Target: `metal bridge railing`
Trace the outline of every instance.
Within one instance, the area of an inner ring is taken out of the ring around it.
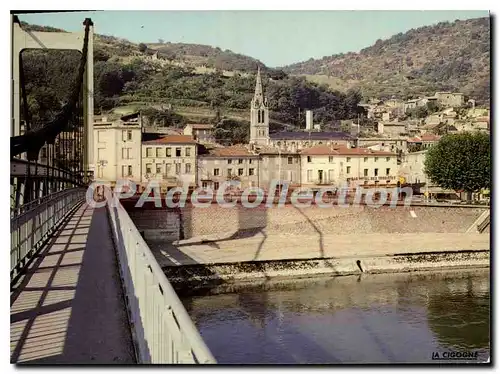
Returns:
[[[118,203],[116,207],[107,206],[124,289],[127,299],[130,320],[139,363],[174,364],[212,364],[216,362],[176,293],[160,267],[151,251],[122,205]]]
[[[59,224],[74,207],[78,202],[82,202],[85,196],[85,188],[72,188],[74,189],[63,190],[36,200],[31,201],[30,203],[11,210],[11,277],[11,281],[22,271],[27,262],[31,257],[45,242],[53,233],[57,228]]]

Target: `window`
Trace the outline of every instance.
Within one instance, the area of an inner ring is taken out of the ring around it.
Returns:
[[[125,141],[131,141],[132,139],[132,131],[130,130],[122,130],[122,140]]]
[[[376,181],[374,182],[376,187],[377,186],[379,185],[379,181]]]
[[[376,163],[378,161],[378,157],[375,157],[374,160]]]
[[[334,171],[335,170],[332,169],[328,170],[328,177],[330,182],[332,182],[334,179]]]
[[[98,142],[104,142],[105,140],[105,131],[98,131]]]
[[[362,184],[367,185],[368,183],[368,181],[364,181],[364,183]]]
[[[243,164],[243,159],[238,159],[238,164]]]
[[[329,156],[329,163],[333,163],[334,159],[334,157],[333,156]]]
[[[346,160],[346,162],[350,162],[351,161],[351,157],[347,157]]]
[[[386,157],[386,161],[389,162],[390,161],[390,157]]]
[[[375,168],[374,171],[374,176],[378,176],[378,168]]]
[[[293,164],[293,157],[288,157],[288,164]]]
[[[349,174],[350,174],[351,170],[351,168],[352,167],[348,166],[346,168],[346,173]]]
[[[252,161],[254,160],[250,159],[248,161],[249,164],[252,164]]]
[[[190,147],[186,147],[185,152],[186,157],[190,157],[191,152],[191,148]]]
[[[312,170],[307,170],[307,181],[310,182],[312,181]]]
[[[250,168],[249,170],[249,174],[250,176],[254,175],[254,168]]]
[[[171,164],[166,164],[166,174],[168,177],[171,173]]]
[[[208,183],[204,181],[203,183],[202,181],[202,188],[207,188],[208,187]]]
[[[122,148],[122,159],[130,159],[131,157],[131,150],[133,149],[129,148]]]
[[[312,162],[311,156],[307,156],[307,162],[310,163]]]
[[[180,148],[176,148],[176,157],[181,157],[181,148],[179,147]]]
[[[100,161],[104,161],[105,159],[105,148],[99,148],[98,151],[98,160]]]
[[[146,173],[148,174],[152,173],[152,164],[146,164]]]
[[[146,157],[150,158],[153,157],[153,151],[151,147],[147,147],[149,148],[146,148]]]
[[[43,147],[41,150],[41,158],[47,158],[47,148]]]
[[[122,165],[122,177],[124,177],[128,176],[127,171],[127,167],[126,165]]]
[[[166,148],[166,155],[167,157],[171,157],[171,148]]]
[[[156,174],[161,174],[162,172],[162,165],[160,164],[156,164]]]
[[[387,180],[386,183],[388,186],[390,184],[390,180]]]
[[[368,157],[364,157],[364,162],[367,162],[368,161]]]
[[[216,167],[213,171],[213,175],[215,176],[219,176],[219,169],[217,168]]]
[[[163,149],[159,147],[157,148],[156,149],[156,157],[159,158],[163,157]]]
[[[386,168],[386,175],[390,175],[390,168]]]
[[[185,171],[186,175],[187,173],[191,173],[191,165],[190,163],[186,163],[185,166]]]
[[[181,172],[181,164],[175,164],[175,171],[176,175],[179,175]]]
[[[232,162],[232,159],[228,159],[227,162],[229,164],[233,163]]]
[[[216,190],[216,192],[219,188],[219,182],[214,182],[214,190]]]
[[[364,175],[365,177],[368,176],[368,169],[364,169]]]
[[[228,169],[227,170],[227,176],[230,177],[232,172],[232,169],[230,168]]]
[[[243,168],[239,168],[238,170],[238,174],[239,176],[243,176],[244,174],[244,169]]]

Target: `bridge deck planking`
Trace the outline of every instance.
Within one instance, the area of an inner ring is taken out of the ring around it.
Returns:
[[[113,245],[106,212],[104,209],[93,209],[84,203],[63,226],[46,249],[36,258],[11,294],[11,362],[35,364],[126,364],[135,362],[134,352]]]

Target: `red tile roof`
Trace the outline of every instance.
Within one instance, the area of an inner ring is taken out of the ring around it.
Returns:
[[[437,135],[429,134],[423,134],[423,135],[408,139],[408,142],[419,143],[423,141],[439,141],[441,137]]]
[[[196,142],[191,136],[187,135],[168,135],[159,139],[147,141],[143,142],[143,144],[196,144]]]
[[[395,153],[384,151],[378,151],[365,148],[348,148],[344,146],[337,146],[319,145],[310,148],[302,149],[300,153],[304,155],[350,155],[357,156],[355,155],[364,156],[372,155],[377,156],[388,156],[395,155]]]
[[[235,146],[216,148],[210,151],[210,154],[202,156],[205,157],[247,157],[251,156],[258,157],[248,150],[245,146],[239,145],[235,145]]]

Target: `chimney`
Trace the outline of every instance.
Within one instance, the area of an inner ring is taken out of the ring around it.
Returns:
[[[311,110],[307,110],[306,113],[306,130],[308,131],[312,131],[313,129],[313,113]]]

